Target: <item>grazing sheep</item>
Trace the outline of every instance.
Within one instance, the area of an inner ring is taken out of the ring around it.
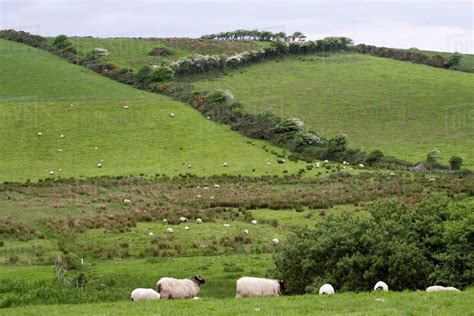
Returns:
[[[183,222],[187,222],[189,220],[185,217],[181,216],[179,219],[179,221],[183,223]]]
[[[336,292],[335,291],[332,285],[328,284],[324,284],[324,285],[320,287],[319,291],[319,295],[332,295]]]
[[[275,247],[276,246],[279,244],[279,239],[278,238],[274,238],[272,241],[272,243]]]
[[[428,182],[435,182],[435,179],[434,178],[430,178],[429,177]]]
[[[210,118],[210,116],[207,116],[208,121]]]
[[[125,204],[132,204],[132,201],[129,199],[124,199],[123,202]]]
[[[460,290],[456,288],[452,287],[447,287],[436,285],[432,286],[431,286],[426,289],[426,292],[430,292],[447,291],[454,291],[459,292]]]
[[[280,280],[275,280],[262,278],[248,277],[243,277],[238,279],[236,283],[236,298],[249,297],[277,296],[279,296],[284,290],[284,283]]]
[[[167,219],[163,219],[163,221],[162,219],[163,223],[167,223]]]
[[[359,166],[357,167],[364,168],[365,166],[365,165],[361,163],[357,165]]]
[[[226,228],[231,226],[229,225],[231,224],[223,224],[223,227],[227,227]]]
[[[61,133],[60,138],[63,138],[61,139],[65,138],[64,134],[62,134]]]
[[[375,284],[374,289],[374,291],[381,291],[379,290],[386,291],[387,293],[388,289],[388,285],[385,282],[381,281],[379,281]]]
[[[49,171],[49,175],[54,175],[54,171]]]
[[[267,165],[271,165],[271,162],[267,162]]]
[[[198,198],[201,198],[203,196],[199,194],[195,196]]]
[[[149,236],[153,236],[155,234],[153,232],[149,232],[148,234]]]
[[[103,164],[102,166],[102,163],[98,163],[97,166],[98,168],[102,168]]]
[[[95,150],[98,150],[98,147],[95,147]]]
[[[220,185],[218,184],[214,184],[214,188],[220,188]]]
[[[396,174],[394,172],[390,172],[389,176],[390,175],[391,176],[395,176]]]
[[[125,106],[124,104],[123,109],[129,109],[129,108],[126,104]]]
[[[257,219],[256,221],[255,219],[251,221],[252,226],[253,225],[257,225]]]
[[[171,112],[170,115],[170,117],[174,118],[175,117],[175,113]]]
[[[131,293],[131,300],[133,301],[152,300],[156,300],[161,298],[159,297],[161,297],[159,293],[152,289],[146,288],[136,288],[138,289],[134,289]]]
[[[214,196],[210,196],[210,199],[214,199],[216,197]]]
[[[38,136],[40,137],[44,135],[43,134],[42,132],[38,132],[37,135]]]
[[[202,223],[202,219],[201,218],[197,218],[196,221],[197,225],[198,224]]]
[[[224,167],[228,167],[230,165],[226,162],[224,162],[223,165]]]
[[[174,233],[173,229],[171,228],[167,228],[166,230],[166,234],[170,235]]]
[[[329,160],[324,160],[324,163],[329,163]]]
[[[70,107],[74,107],[74,104],[70,104]]]
[[[205,283],[204,279],[198,275],[196,275],[189,279],[161,278],[156,285],[156,289],[160,294],[162,299],[169,299],[192,298],[197,297],[200,289],[200,285]]]
[[[186,229],[184,230],[189,230],[190,227],[188,226],[183,227]]]
[[[58,152],[62,152],[63,150],[62,149],[58,149]]]
[[[316,168],[320,168],[320,163],[318,163],[320,162],[316,163]]]
[[[246,229],[242,232],[246,235],[250,234],[249,233],[249,230],[247,229]]]

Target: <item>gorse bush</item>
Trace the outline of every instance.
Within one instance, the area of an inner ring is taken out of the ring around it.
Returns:
[[[274,255],[274,260],[277,270],[278,277],[284,279],[286,287],[290,293],[298,294],[316,291],[323,283],[331,283],[340,291],[368,291],[379,280],[385,280],[393,290],[422,289],[436,283],[462,288],[474,282],[474,251],[472,247],[474,239],[474,215],[465,204],[451,205],[445,201],[427,200],[411,208],[398,202],[376,202],[369,207],[370,217],[353,217],[346,215],[328,218],[314,229],[302,229],[292,234],[282,247],[278,248]]]

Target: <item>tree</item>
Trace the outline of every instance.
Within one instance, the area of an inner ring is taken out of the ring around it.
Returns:
[[[461,157],[457,156],[452,156],[449,161],[450,169],[453,170],[460,170],[463,162],[463,159]]]
[[[382,151],[380,150],[375,150],[371,152],[370,152],[366,160],[369,165],[373,165],[377,163],[378,162],[383,159],[384,155]]]
[[[67,48],[65,47],[71,46],[71,44],[66,35],[63,34],[56,36],[53,42],[53,46],[60,49]]]
[[[446,63],[446,67],[449,68],[451,68],[459,65],[460,63],[460,61],[463,56],[463,55],[457,52],[454,53],[454,54],[449,57]]]

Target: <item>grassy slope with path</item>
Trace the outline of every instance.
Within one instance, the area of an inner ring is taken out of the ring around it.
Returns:
[[[198,112],[183,104],[162,96],[138,90],[109,80],[79,66],[72,65],[50,54],[18,43],[0,40],[0,63],[5,66],[0,75],[0,124],[2,131],[0,138],[0,181],[15,181],[36,180],[50,176],[48,171],[54,171],[54,176],[70,177],[108,175],[123,175],[144,173],[153,176],[157,171],[170,175],[189,173],[201,175],[222,174],[282,174],[283,169],[296,170],[299,166],[293,163],[284,166],[274,163],[267,166],[268,161],[277,162],[270,150],[283,151],[268,144],[268,151],[262,150],[263,142],[249,140],[225,126],[206,120]],[[101,160],[105,160],[101,169],[96,166]],[[230,163],[228,168],[223,167],[224,162]],[[169,117],[171,112],[177,115],[173,118]],[[124,110],[123,105],[128,105],[130,109]],[[42,138],[36,135],[42,131]],[[65,135],[64,139],[59,138],[61,134]]]
[[[456,71],[451,71],[389,59],[355,54],[336,54],[326,57],[308,56],[287,58],[275,61],[269,61],[233,71],[221,77],[196,82],[195,86],[200,89],[230,89],[247,110],[257,113],[268,110],[284,117],[299,117],[312,129],[324,135],[331,136],[340,133],[347,134],[351,144],[368,150],[381,149],[387,154],[413,161],[423,160],[428,152],[434,149],[440,150],[445,162],[453,155],[459,155],[464,158],[466,165],[473,167],[474,161],[474,123],[472,119],[474,100],[474,75]]]

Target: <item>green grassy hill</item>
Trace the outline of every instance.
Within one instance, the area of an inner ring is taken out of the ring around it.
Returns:
[[[281,174],[284,169],[291,171],[299,167],[297,164],[277,165],[275,156],[270,151],[283,151],[270,146],[264,151],[262,142],[249,140],[232,131],[226,126],[219,125],[205,119],[198,112],[183,104],[162,96],[137,90],[102,77],[88,70],[68,63],[48,53],[18,43],[0,40],[0,63],[3,67],[0,73],[0,125],[2,129],[0,136],[0,181],[15,181],[36,180],[49,176],[50,171],[54,172],[53,176],[72,177],[86,176],[144,174],[153,175],[157,172],[173,175],[188,173],[203,175],[220,174]],[[230,165],[226,168],[222,165],[226,162]],[[170,117],[170,113],[175,113],[175,118]],[[102,162],[102,169],[96,166]],[[40,131],[44,136],[37,136]]]
[[[434,149],[440,150],[445,162],[454,154],[463,157],[467,166],[474,166],[474,126],[471,115],[474,104],[474,78],[472,74],[446,70],[383,58],[351,54],[336,54],[325,57],[310,56],[287,58],[280,60],[269,61],[233,71],[217,78],[200,80],[194,84],[198,89],[230,89],[247,110],[257,113],[268,110],[284,117],[299,117],[313,130],[327,136],[343,133],[348,135],[351,146],[363,147],[367,150],[380,149],[387,154],[415,162],[425,159],[427,153]]]
[[[71,37],[70,39],[80,55],[84,55],[88,52],[97,47],[104,48],[109,51],[109,55],[103,59],[114,63],[121,67],[126,67],[134,69],[138,69],[144,65],[157,64],[166,60],[175,60],[182,57],[194,54],[213,55],[230,55],[245,51],[254,50],[269,44],[264,42],[242,41],[225,41],[183,38],[174,38],[166,39],[152,38],[148,39],[144,38],[103,38],[81,37]],[[149,53],[154,47],[167,48],[171,53],[171,55],[165,56],[150,56]]]

